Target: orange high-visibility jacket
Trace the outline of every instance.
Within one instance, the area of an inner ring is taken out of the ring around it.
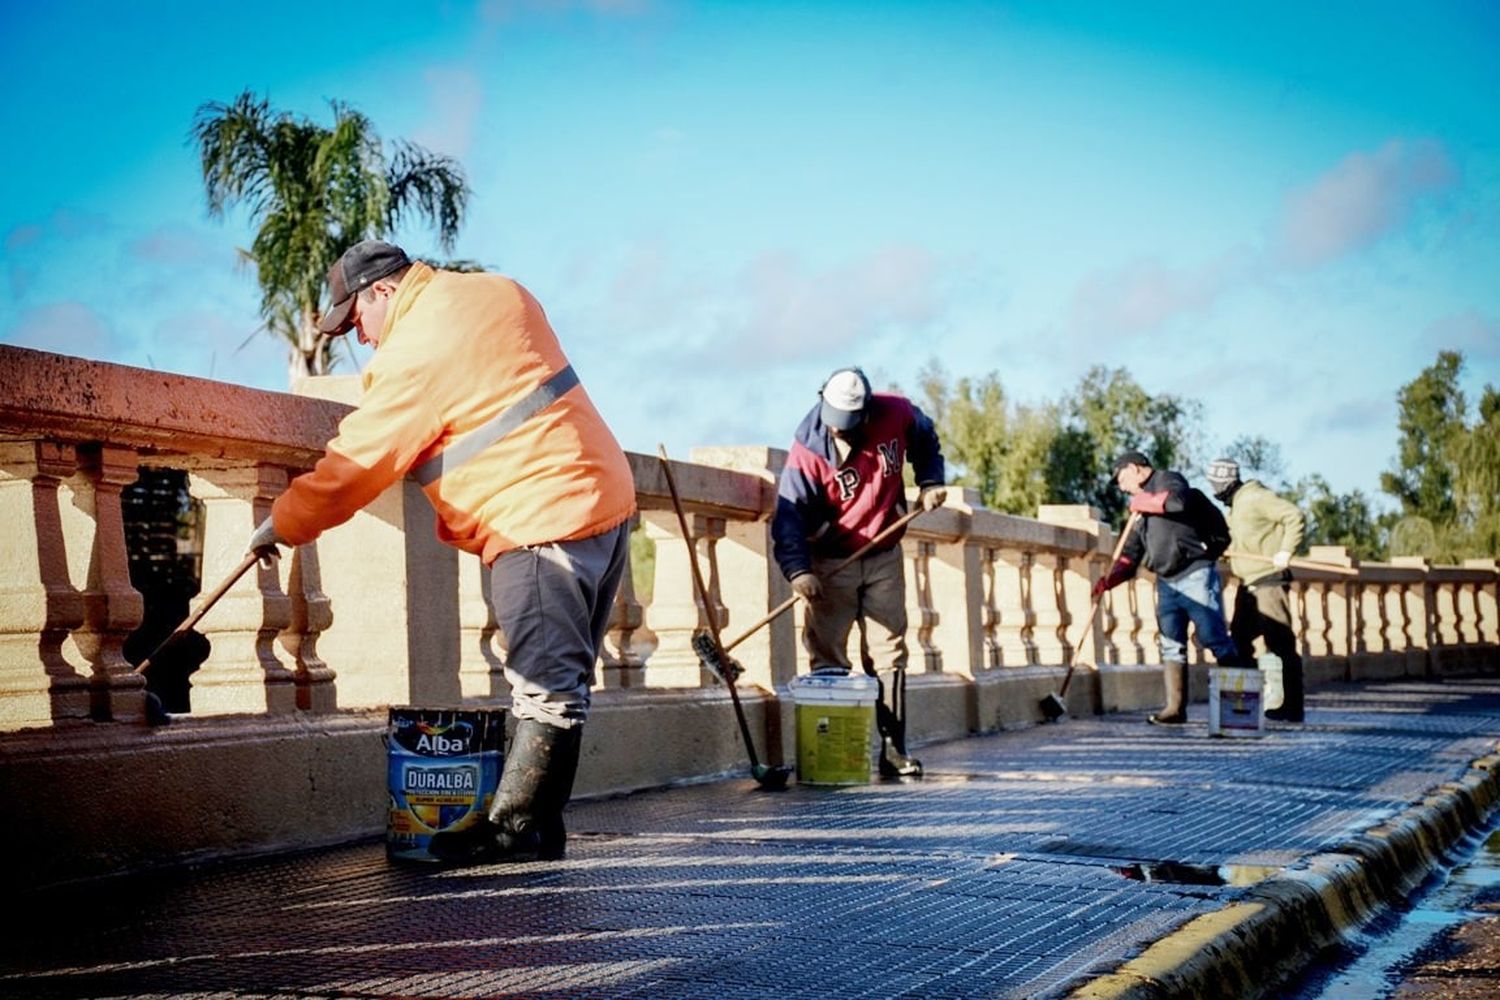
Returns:
[[[275,530],[288,544],[306,544],[325,530],[342,523],[415,468],[436,511],[438,538],[491,562],[503,552],[522,546],[590,537],[623,523],[635,512],[635,488],[628,461],[581,385],[573,386],[493,441],[495,423],[569,366],[539,303],[518,283],[499,275],[446,272],[418,263],[409,270],[392,299],[378,347],[363,376],[364,394],[360,407],[345,417],[314,470],[296,478],[272,506]]]

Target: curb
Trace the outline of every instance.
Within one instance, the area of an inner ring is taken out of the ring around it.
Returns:
[[[1462,779],[1442,784],[1393,818],[1325,852],[1303,859],[1296,870],[1283,872],[1252,887],[1242,899],[1218,911],[1199,916],[1147,947],[1142,954],[1066,995],[1072,1000],[1165,1000],[1169,998],[1250,998],[1267,995],[1286,977],[1310,963],[1317,954],[1374,917],[1391,901],[1419,885],[1455,844],[1485,820],[1500,799],[1500,751],[1473,760]]]

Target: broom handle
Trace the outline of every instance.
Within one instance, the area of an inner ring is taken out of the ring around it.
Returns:
[[[1103,597],[1103,591],[1093,597],[1087,614],[1082,624],[1077,641],[1072,644],[1072,648],[1081,651],[1083,640],[1092,624]],[[1111,557],[1111,569],[1119,559],[1124,546],[1140,517],[1138,513],[1132,511],[1117,541]],[[1064,682],[1064,691],[1073,669],[1079,661],[1079,657],[1074,657],[1074,662],[1070,663],[1068,675]]]
[[[881,531],[857,551],[834,566],[827,574],[832,575],[842,570],[867,554],[871,549],[910,522],[924,511],[922,507],[917,506]],[[795,605],[799,597],[794,594],[752,625],[742,634],[722,647],[726,654],[770,622]]]
[[[709,633],[722,658],[725,652],[720,636],[716,610],[713,606],[697,560],[696,549],[664,444],[659,444],[658,451],[660,465],[665,478],[685,546],[696,594],[708,623]],[[728,689],[735,711],[736,719],[754,772],[758,772],[761,766],[741,704],[736,685],[732,665],[726,664],[723,673],[723,679]]]
[[[1324,562],[1300,557],[1292,557],[1289,561],[1289,566],[1311,570],[1346,575],[1358,575],[1358,569],[1333,563]],[[1230,549],[1224,552],[1225,556],[1269,563],[1274,562],[1273,557],[1239,550]]]
[[[143,673],[153,659],[174,636],[191,630],[225,594],[259,559],[258,553],[250,552],[243,560],[204,600],[193,614],[164,640],[134,669],[133,673]]]

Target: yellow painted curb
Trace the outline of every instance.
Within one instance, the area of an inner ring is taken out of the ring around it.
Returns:
[[[1500,798],[1500,752],[1474,760],[1461,780],[1445,784],[1403,812],[1330,851],[1320,853],[1248,890],[1247,897],[1216,911],[1193,918],[1111,972],[1095,978],[1068,994],[1072,1000],[1164,1000],[1168,998],[1254,998],[1273,994],[1280,981],[1307,964],[1320,950],[1357,928],[1417,884],[1466,833],[1482,823]]]

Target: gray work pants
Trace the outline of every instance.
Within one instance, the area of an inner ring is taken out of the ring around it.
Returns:
[[[590,538],[525,547],[501,554],[489,567],[490,603],[506,645],[505,675],[512,689],[512,712],[517,719],[529,719],[564,728],[582,724],[587,719],[594,670],[618,586],[629,563],[629,522]]]

